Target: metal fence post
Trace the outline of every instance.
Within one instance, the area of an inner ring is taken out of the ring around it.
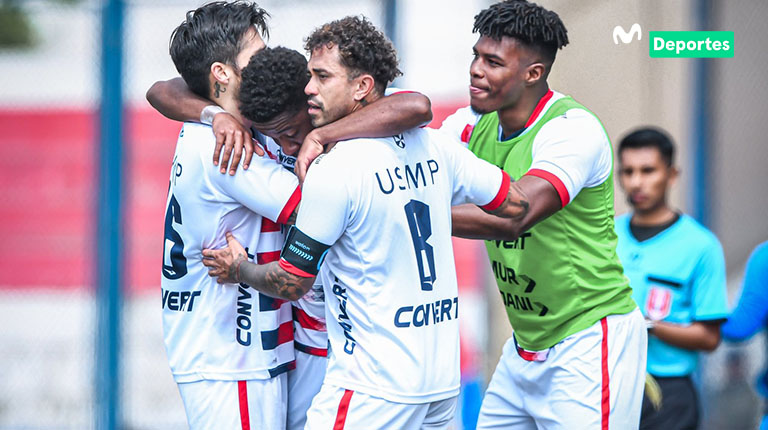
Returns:
[[[121,332],[120,328],[123,273],[122,261],[123,225],[122,207],[123,199],[123,107],[122,80],[123,58],[123,20],[124,9],[123,0],[105,0],[102,12],[101,79],[101,94],[99,118],[100,130],[99,136],[98,219],[95,249],[97,273],[97,321],[95,393],[96,415],[96,428],[100,430],[113,430],[121,427],[121,409],[120,358]]]

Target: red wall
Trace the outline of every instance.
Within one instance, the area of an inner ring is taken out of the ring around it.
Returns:
[[[0,288],[52,287],[58,289],[90,288],[94,275],[96,203],[98,170],[96,170],[98,118],[95,112],[82,110],[0,110],[0,190]],[[166,119],[150,108],[143,107],[127,110],[124,213],[126,284],[134,291],[155,288],[159,283],[162,248],[163,215],[168,183],[169,171],[179,124]],[[463,262],[475,262],[476,243],[461,241],[457,247],[457,259]],[[442,104],[433,106],[435,119],[432,124],[440,124],[445,117],[456,109],[456,105]],[[460,280],[466,276],[474,277],[475,263],[459,267]]]

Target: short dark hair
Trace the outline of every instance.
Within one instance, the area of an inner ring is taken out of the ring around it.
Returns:
[[[475,16],[473,32],[498,40],[504,36],[516,39],[525,46],[534,49],[543,55],[550,61],[554,61],[557,51],[569,43],[566,28],[557,13],[548,10],[534,3],[530,3],[524,0],[508,0],[492,5]]]
[[[661,129],[653,127],[644,127],[635,130],[628,134],[620,141],[618,149],[619,161],[622,153],[626,149],[634,149],[651,147],[658,150],[662,158],[668,166],[672,166],[674,163],[675,148],[672,140],[668,134]]]
[[[311,54],[316,48],[338,46],[341,61],[344,66],[351,71],[350,77],[354,78],[363,73],[371,75],[374,79],[376,89],[382,94],[387,85],[403,73],[398,68],[397,54],[392,42],[365,17],[349,16],[326,24],[314,30],[312,34],[305,40],[305,49]]]
[[[243,69],[239,95],[240,107],[241,114],[250,120],[257,123],[264,123],[270,121],[284,112],[297,112],[300,108],[307,108],[307,96],[303,91],[309,80],[306,58],[300,53],[294,50],[283,47],[263,49],[252,57],[247,67]]]
[[[170,41],[169,51],[176,68],[191,91],[207,99],[210,91],[209,79],[210,67],[215,61],[236,66],[236,58],[242,49],[243,37],[249,29],[253,28],[265,38],[269,36],[266,20],[270,15],[255,3],[246,1],[226,2],[222,0],[206,4],[195,10],[187,12],[185,20],[173,31]]]

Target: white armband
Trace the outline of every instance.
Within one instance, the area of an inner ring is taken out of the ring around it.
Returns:
[[[212,125],[213,120],[215,115],[219,113],[226,112],[226,110],[216,105],[209,105],[202,109],[200,119],[200,123],[208,125]]]

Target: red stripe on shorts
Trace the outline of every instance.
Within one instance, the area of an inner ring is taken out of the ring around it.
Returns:
[[[238,393],[240,413],[241,422],[241,426],[242,430],[250,430],[250,423],[248,407],[247,388],[247,381],[242,380],[238,382]]]
[[[602,357],[601,361],[602,373],[602,397],[601,401],[602,421],[602,430],[609,430],[610,402],[609,378],[608,367],[608,331],[607,320],[605,317],[601,319],[601,324],[603,335],[601,344],[601,353]]]
[[[349,390],[345,390],[345,392],[341,399],[337,413],[336,419],[334,425],[333,430],[343,430],[344,428],[348,410],[351,398],[353,391]]]

